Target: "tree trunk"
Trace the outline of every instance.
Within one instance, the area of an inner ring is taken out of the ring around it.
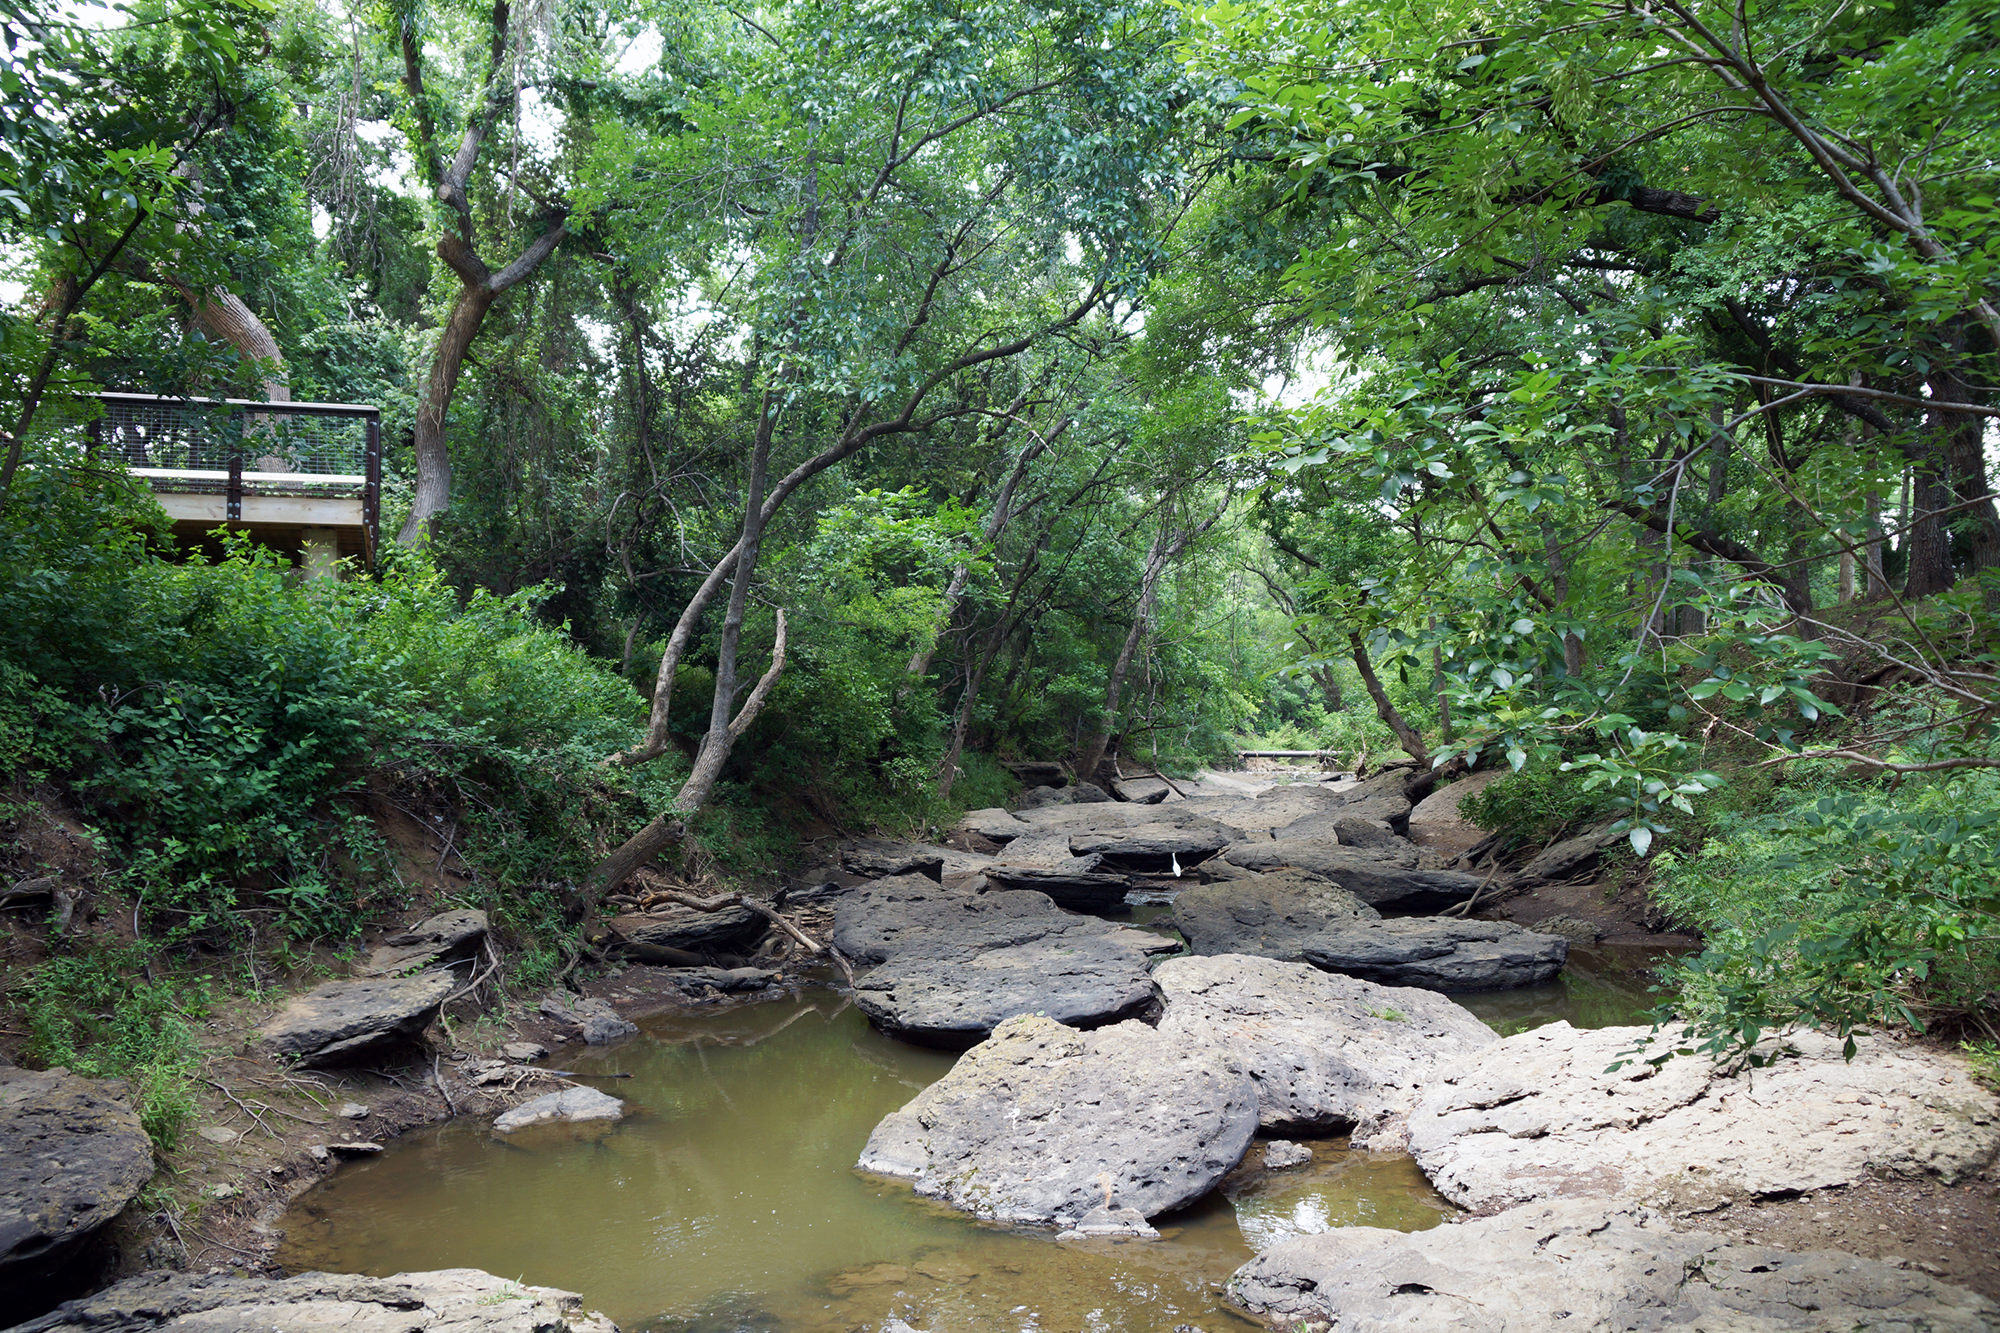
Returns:
[[[1077,771],[1081,781],[1093,781],[1097,767],[1102,762],[1116,723],[1123,685],[1138,646],[1147,628],[1158,581],[1172,555],[1181,546],[1164,531],[1155,540],[1145,565],[1134,619],[1115,662],[1107,684],[1103,722],[1082,745]]]
[[[462,286],[437,345],[415,417],[413,440],[416,477],[411,510],[397,538],[405,546],[417,545],[428,535],[430,522],[450,505],[451,463],[445,436],[446,415],[462,373],[464,358],[496,296],[484,283],[476,286]]]
[[[287,402],[292,400],[283,364],[282,352],[267,326],[239,297],[219,286],[204,292],[193,290],[177,281],[174,286],[188,302],[195,324],[206,336],[230,343],[246,362],[259,369],[266,401]]]
[[[1375,703],[1378,716],[1392,730],[1404,751],[1421,762],[1428,760],[1429,752],[1421,736],[1396,709],[1375,671],[1359,631],[1349,631],[1349,640],[1353,659],[1369,695]]]

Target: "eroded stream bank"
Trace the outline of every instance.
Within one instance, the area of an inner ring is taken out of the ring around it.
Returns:
[[[1451,1212],[1407,1157],[1347,1151],[1341,1140],[1318,1141],[1311,1167],[1266,1173],[1255,1150],[1215,1197],[1160,1221],[1162,1243],[1063,1242],[982,1225],[851,1168],[873,1125],[951,1068],[954,1057],[882,1037],[839,995],[815,991],[707,1013],[659,1015],[621,1045],[564,1053],[564,1065],[638,1109],[618,1126],[558,1127],[501,1141],[484,1124],[463,1121],[408,1134],[377,1158],[348,1166],[300,1200],[285,1220],[284,1267],[377,1274],[465,1266],[579,1292],[627,1331],[842,1330],[900,1317],[923,1329],[1138,1329],[1250,1327],[1219,1302],[1220,1283],[1258,1250],[1288,1236],[1345,1224],[1424,1229]]]

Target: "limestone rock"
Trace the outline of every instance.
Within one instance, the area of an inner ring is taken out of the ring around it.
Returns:
[[[1290,961],[1302,961],[1304,944],[1335,924],[1378,920],[1380,914],[1345,889],[1322,877],[1289,868],[1193,886],[1181,892],[1174,904],[1174,922],[1196,954],[1253,954]]]
[[[1263,1164],[1266,1170],[1285,1170],[1307,1165],[1313,1161],[1313,1151],[1304,1144],[1278,1139],[1265,1144],[1263,1152]]]
[[[501,1054],[508,1060],[517,1063],[529,1063],[544,1058],[547,1054],[547,1048],[538,1043],[525,1041],[504,1043]]]
[[[1163,780],[1157,777],[1140,777],[1116,780],[1111,788],[1119,800],[1135,804],[1152,805],[1160,804],[1170,799],[1178,799],[1178,794]]]
[[[456,984],[449,973],[430,972],[408,977],[329,982],[295,998],[259,1029],[267,1048],[275,1055],[294,1058],[303,1065],[332,1064],[371,1052],[396,1041],[416,1036],[435,1018]]]
[[[1498,1041],[1494,1033],[1464,1008],[1430,991],[1388,987],[1316,970],[1308,965],[1244,956],[1170,958],[1156,967],[1155,978],[1167,1000],[1158,1031],[1187,1044],[1215,1042],[1243,1064],[1256,1084],[1260,1125],[1265,1129],[1326,1131],[1351,1126],[1356,1147],[1401,1149],[1404,1122],[1430,1082],[1454,1062]]]
[[[2000,1305],[1922,1274],[1836,1252],[1797,1253],[1738,1243],[1697,1231],[1678,1231],[1657,1212],[1600,1201],[1573,1200],[1535,1204],[1486,1218],[1410,1234],[1370,1227],[1346,1227],[1280,1242],[1237,1271],[1227,1287],[1231,1300],[1279,1328],[1320,1327],[1344,1333],[1414,1333],[1418,1330],[1458,1333],[1545,1333],[1549,1330],[1714,1330],[1721,1333],[1987,1333],[2000,1318]]]
[[[1532,923],[1529,928],[1540,934],[1559,935],[1570,941],[1573,945],[1587,947],[1595,944],[1604,934],[1603,929],[1594,922],[1572,914],[1557,914]]]
[[[1466,900],[1482,886],[1481,876],[1426,867],[1423,854],[1413,847],[1391,848],[1345,847],[1327,836],[1235,843],[1221,854],[1226,861],[1244,869],[1265,870],[1291,866],[1331,879],[1373,907],[1410,912],[1440,910]]]
[[[64,1070],[36,1071],[0,1066],[0,1308],[11,1303],[10,1289],[34,1282],[66,1257],[76,1245],[121,1211],[143,1189],[153,1172],[153,1150],[122,1082],[83,1078]]]
[[[1457,856],[1471,849],[1487,837],[1486,831],[1468,822],[1462,811],[1462,803],[1510,773],[1510,769],[1494,769],[1468,775],[1436,790],[1415,806],[1409,816],[1407,833],[1416,845],[1433,849],[1447,856]]]
[[[1516,874],[1517,881],[1527,883],[1563,880],[1594,867],[1604,851],[1626,841],[1626,834],[1610,832],[1612,822],[1606,822],[1580,834],[1552,845],[1536,855]]]
[[[1068,847],[1077,856],[1100,856],[1106,869],[1155,874],[1171,873],[1173,866],[1192,867],[1221,851],[1232,840],[1227,830],[1217,826],[1189,828],[1163,823],[1150,823],[1119,829],[1071,834]]]
[[[1568,955],[1569,941],[1561,936],[1530,931],[1512,923],[1440,918],[1408,918],[1376,921],[1354,921],[1332,927],[1304,941],[1303,958],[1314,966],[1389,985],[1416,986],[1439,991],[1481,991],[1535,985],[1548,981],[1560,971]]]
[[[746,906],[731,905],[710,913],[681,905],[667,905],[651,911],[627,913],[615,917],[608,923],[617,936],[643,947],[694,953],[709,951],[735,953],[754,943],[768,929],[767,919]]]
[[[1490,1045],[1441,1072],[1409,1119],[1410,1151],[1441,1193],[1460,1206],[1483,1212],[1556,1196],[1596,1195],[1682,1209],[1703,1208],[1746,1197],[1791,1195],[1854,1182],[1870,1175],[1937,1176],[1949,1184],[1978,1171],[2000,1154],[2000,1100],[1978,1086],[1954,1060],[1865,1036],[1852,1063],[1843,1061],[1839,1039],[1807,1030],[1786,1039],[1798,1053],[1766,1066],[1724,1071],[1700,1054],[1673,1057],[1657,1068],[1628,1055],[1648,1030],[1632,1026],[1581,1032],[1560,1021]],[[1622,1057],[1628,1062],[1614,1074],[1604,1071]]]
[[[950,890],[916,876],[881,880],[846,897],[835,913],[833,944],[855,965],[874,968],[856,981],[855,1002],[877,1026],[892,1034],[931,1044],[962,1047],[982,1039],[1006,1018],[1040,1012],[1079,1026],[1094,1026],[1146,1012],[1157,1004],[1157,992],[1147,971],[1147,949],[1168,944],[1161,937],[1062,911],[1043,893],[1003,890],[976,894]]]
[[[616,1121],[624,1117],[624,1102],[594,1088],[583,1086],[575,1086],[534,1098],[499,1115],[492,1124],[496,1132],[509,1133],[532,1125],[594,1121]]]
[[[1021,1016],[1002,1023],[988,1040],[963,1055],[949,1074],[878,1124],[860,1158],[861,1169],[911,1180],[917,1191],[993,1221],[1073,1226],[1095,1209],[1130,1209],[1148,1218],[1184,1205],[1204,1194],[1239,1162],[1257,1127],[1257,1096],[1249,1074],[1213,1043],[1181,1041],[1133,1021],[1085,1033],[1040,1016]]]
[[[1096,868],[1102,857],[1063,858],[1069,864],[1066,868],[1016,864],[1011,859],[987,868],[984,874],[989,883],[1003,890],[1026,890],[1044,894],[1060,907],[1079,912],[1100,913],[1121,910],[1133,883],[1126,875],[1099,872]]]
[[[473,958],[479,953],[487,937],[489,919],[484,911],[468,909],[444,912],[426,919],[408,929],[386,939],[357,971],[358,975],[369,977],[391,976],[445,963]]]
[[[994,842],[1005,844],[1029,832],[1029,826],[1009,811],[995,807],[969,811],[954,828],[954,832],[973,835]]]
[[[920,844],[897,842],[885,839],[865,838],[855,840],[842,847],[839,858],[842,868],[852,873],[873,878],[919,873],[933,879],[941,879],[945,860],[944,849]]]
[[[580,1037],[587,1045],[603,1045],[634,1034],[638,1031],[637,1026],[619,1016],[609,1003],[601,999],[578,996],[571,997],[551,996],[541,1002],[538,1011],[571,1036]]]
[[[1101,1205],[1088,1211],[1068,1228],[1059,1234],[1058,1239],[1131,1238],[1157,1240],[1160,1235],[1137,1210],[1129,1207],[1109,1207]]]
[[[550,1288],[526,1286],[473,1269],[449,1269],[376,1278],[345,1274],[307,1273],[281,1279],[156,1271],[130,1278],[91,1296],[70,1302],[10,1333],[254,1333],[425,1333],[618,1333],[611,1321],[585,1310],[579,1295]]]

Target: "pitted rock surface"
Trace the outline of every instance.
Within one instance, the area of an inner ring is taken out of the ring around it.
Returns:
[[[1247,841],[1233,844],[1222,853],[1222,859],[1243,869],[1260,870],[1293,867],[1331,879],[1375,908],[1411,912],[1440,910],[1469,899],[1483,884],[1482,877],[1433,867],[1435,860],[1411,846],[1376,848],[1343,846],[1332,837],[1282,838],[1267,842]]]
[[[647,912],[624,913],[612,919],[610,925],[617,935],[638,945],[694,953],[706,951],[737,952],[754,943],[769,927],[766,919],[748,907],[732,904],[711,913],[672,903]]]
[[[375,1278],[346,1274],[307,1273],[280,1279],[214,1274],[152,1272],[131,1278],[12,1329],[10,1333],[297,1333],[607,1333],[618,1333],[609,1319],[586,1311],[580,1295],[551,1288],[527,1286],[474,1269],[448,1269]]]
[[[1162,823],[1147,823],[1123,829],[1071,834],[1068,847],[1076,856],[1099,856],[1106,870],[1160,874],[1169,873],[1176,862],[1185,870],[1217,854],[1234,839],[1234,834],[1218,825],[1207,827],[1184,827]]]
[[[259,1029],[267,1049],[277,1056],[294,1058],[303,1065],[328,1064],[354,1058],[400,1039],[416,1036],[433,1020],[456,986],[453,976],[444,972],[427,972],[408,977],[326,983],[294,999]]]
[[[1249,1074],[1217,1045],[1185,1042],[1133,1021],[1085,1033],[1040,1016],[1021,1016],[1001,1024],[989,1039],[963,1055],[949,1074],[878,1124],[858,1162],[861,1169],[910,1180],[918,1192],[993,1221],[1074,1226],[1098,1208],[1129,1209],[1148,1218],[1194,1201],[1237,1165],[1252,1140],[1258,1117],[1256,1089]]]
[[[1798,1052],[1763,1067],[1722,1070],[1700,1054],[1673,1057],[1657,1068],[1628,1055],[1649,1029],[1626,1027],[1580,1031],[1558,1022],[1495,1043],[1442,1071],[1409,1119],[1410,1151],[1441,1194],[1461,1206],[1484,1213],[1550,1197],[1596,1195],[1679,1209],[1704,1208],[1746,1197],[1791,1195],[1854,1182],[1870,1175],[1934,1176],[1950,1184],[1975,1173],[2000,1154],[2000,1103],[1950,1058],[1864,1036],[1853,1062],[1844,1062],[1839,1039],[1811,1031],[1792,1034],[1786,1042]],[[1628,1062],[1614,1074],[1604,1071],[1623,1057]]]
[[[638,1033],[637,1026],[619,1015],[607,1001],[594,997],[553,995],[540,1002],[538,1012],[562,1029],[567,1036],[579,1037],[588,1045],[604,1045]]]
[[[9,1285],[34,1279],[44,1264],[58,1261],[70,1248],[120,1212],[144,1187],[153,1174],[153,1150],[122,1082],[84,1078],[64,1070],[33,1071],[0,1066],[0,1298],[5,1298]]]
[[[1159,999],[1147,969],[1148,954],[1165,944],[1161,936],[1062,911],[1043,893],[1006,890],[972,893],[949,889],[918,877],[883,879],[847,895],[835,912],[834,946],[855,965],[874,968],[857,979],[854,1001],[874,1023],[889,1033],[930,1044],[963,1047],[984,1038],[1005,1018],[1037,1012],[1076,1026],[1095,1026],[1150,1011]]]
[[[1243,1063],[1257,1087],[1260,1125],[1267,1130],[1327,1131],[1352,1125],[1354,1147],[1399,1150],[1404,1146],[1404,1122],[1427,1085],[1443,1067],[1499,1040],[1487,1026],[1456,1003],[1429,991],[1378,985],[1299,964],[1238,955],[1170,958],[1153,974],[1167,1000],[1159,1032],[1190,1044],[1214,1041]]]
[[[494,1130],[501,1133],[510,1133],[533,1125],[621,1120],[625,1113],[624,1102],[591,1087],[575,1086],[534,1098],[499,1115],[493,1123]]]
[[[1253,954],[1288,961],[1302,961],[1305,943],[1333,926],[1380,919],[1377,911],[1329,879],[1289,868],[1260,873],[1250,872],[1183,890],[1174,903],[1174,922],[1196,954]]]
[[[1303,942],[1303,959],[1317,967],[1388,985],[1413,986],[1444,992],[1504,989],[1540,984],[1553,978],[1564,966],[1570,945],[1563,936],[1531,931],[1513,923],[1439,918],[1404,918],[1392,920],[1356,921],[1334,926]]]
[[[1917,1272],[1837,1252],[1794,1253],[1675,1228],[1664,1216],[1642,1208],[1586,1199],[1531,1204],[1494,1216],[1409,1234],[1371,1227],[1345,1227],[1281,1242],[1238,1270],[1227,1287],[1231,1300],[1281,1329],[1315,1328],[1334,1333],[1546,1333],[1554,1329],[1753,1333],[1990,1333],[2000,1319],[2000,1305]]]

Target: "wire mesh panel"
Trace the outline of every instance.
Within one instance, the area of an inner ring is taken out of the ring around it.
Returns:
[[[247,472],[347,478],[360,485],[366,471],[367,416],[358,409],[349,415],[318,410],[306,413],[285,410],[292,405],[248,405],[210,400],[178,400],[136,395],[100,394],[103,414],[95,423],[97,450],[134,468],[226,473],[238,457]]]

